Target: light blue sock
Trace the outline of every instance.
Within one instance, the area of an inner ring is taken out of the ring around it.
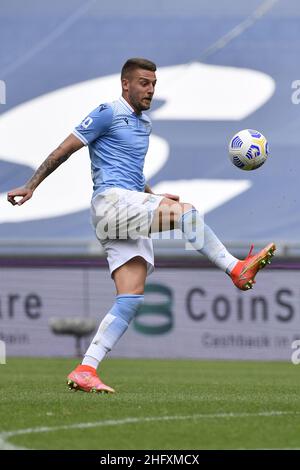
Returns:
[[[178,221],[179,227],[182,231],[187,241],[200,253],[208,257],[211,262],[227,273],[230,272],[238,261],[238,259],[232,256],[210,228],[210,227],[205,224],[203,218],[197,210],[193,208],[182,215]]]
[[[116,302],[102,321],[96,334],[84,357],[82,364],[96,368],[105,356],[113,347],[125,332],[140,306],[144,300],[144,295],[136,295],[127,294],[116,296]]]

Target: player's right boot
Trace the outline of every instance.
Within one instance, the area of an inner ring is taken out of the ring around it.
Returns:
[[[115,390],[102,382],[97,374],[96,369],[88,366],[79,365],[76,369],[69,374],[67,378],[67,384],[70,389],[81,390],[86,392],[105,393],[115,393]]]
[[[241,290],[247,290],[252,288],[255,281],[255,277],[258,271],[263,268],[270,263],[276,247],[274,243],[270,243],[259,252],[255,255],[252,255],[253,245],[252,245],[249,253],[245,260],[241,260],[237,262],[237,263],[229,275],[236,286]]]

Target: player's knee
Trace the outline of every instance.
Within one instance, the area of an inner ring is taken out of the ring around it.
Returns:
[[[188,203],[181,203],[182,209],[182,214],[183,214],[190,211],[191,210],[196,210],[194,206],[192,204]]]
[[[169,208],[169,216],[170,220],[176,224],[176,222],[180,219],[183,214],[189,211],[194,208],[192,204],[188,203],[184,203],[178,202],[176,201],[173,205],[169,205],[168,210]]]
[[[188,203],[179,203],[180,205],[180,211],[175,214],[174,215],[174,228],[179,228],[180,230],[182,225],[182,221],[183,215],[184,215],[193,210],[196,210],[194,206],[192,204]]]

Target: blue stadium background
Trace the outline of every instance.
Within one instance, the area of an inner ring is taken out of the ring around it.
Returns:
[[[250,17],[260,5],[269,3],[261,0],[186,0],[154,0],[150,2],[113,0],[109,2],[69,0],[54,0],[50,2],[2,0],[0,20],[0,79],[5,81],[7,89],[6,104],[0,105],[1,115],[16,106],[51,91],[86,80],[119,72],[121,64],[130,56],[143,56],[155,60],[159,67],[186,63],[199,60],[203,63],[248,68],[266,73],[275,80],[276,88],[270,100],[247,118],[238,122],[230,121],[154,120],[155,133],[168,141],[171,149],[171,158],[149,182],[152,186],[160,181],[195,178],[248,179],[252,181],[251,188],[210,212],[206,219],[223,240],[237,242],[272,240],[289,243],[298,242],[300,230],[298,170],[300,166],[299,155],[300,133],[300,107],[291,102],[292,82],[300,78],[299,69],[300,38],[299,34],[300,14],[299,0],[278,0],[269,11],[221,49],[205,55],[205,51],[220,38]],[[0,239],[93,238],[88,210],[73,214],[41,220],[0,224]],[[244,128],[260,129],[269,139],[271,151],[270,161],[257,171],[245,173],[234,168],[227,159],[227,140],[238,130]],[[2,151],[0,134],[0,193],[4,192],[23,183],[32,173],[32,167],[7,162]],[[201,156],[195,161],[194,154]]]

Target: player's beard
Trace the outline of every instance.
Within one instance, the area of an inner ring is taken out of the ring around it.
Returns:
[[[151,106],[152,98],[146,99],[144,98],[142,102],[145,103],[147,103],[144,108],[144,110],[146,110],[150,108]]]
[[[134,97],[135,96],[130,96],[130,100],[133,108],[137,110],[138,112],[139,113],[143,111],[147,110],[150,108],[152,99],[144,99],[148,97],[143,97],[143,98],[139,100]]]

